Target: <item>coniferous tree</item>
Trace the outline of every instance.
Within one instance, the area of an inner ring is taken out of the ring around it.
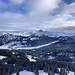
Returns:
[[[60,71],[60,75],[67,75],[67,72],[65,68],[61,68]]]
[[[17,71],[16,75],[19,75],[19,70],[18,63],[16,63],[16,71]]]
[[[69,74],[69,69],[68,65],[66,65],[66,69]]]
[[[17,72],[16,75],[19,75],[19,72]]]
[[[39,75],[39,73],[37,63],[35,65],[35,70],[34,71],[35,75]]]
[[[2,66],[1,70],[2,68],[1,72],[2,70],[2,75],[5,75],[6,74],[5,70],[5,66],[2,65]]]
[[[1,71],[1,67],[0,70],[0,75],[2,75]]]
[[[48,64],[48,75],[53,75],[51,69],[50,71],[50,66]]]
[[[39,75],[39,73],[38,69],[35,69],[34,71],[35,75]]]
[[[47,64],[45,62],[45,66],[43,70],[45,71],[43,72],[47,72],[48,70]]]

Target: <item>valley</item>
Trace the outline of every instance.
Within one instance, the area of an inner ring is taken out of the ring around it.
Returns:
[[[47,73],[51,75],[50,73],[52,73],[52,75],[54,75],[53,73],[60,75],[60,73],[66,72],[64,73],[68,75],[69,75],[68,70],[73,73],[74,73],[75,69],[74,70],[75,58],[75,35],[73,34],[69,34],[69,33],[61,36],[60,34],[60,37],[58,32],[58,35],[55,35],[55,33],[52,34],[52,33],[46,31],[46,32],[44,31],[38,31],[36,34],[36,32],[31,34],[27,36],[20,35],[16,35],[9,33],[1,34],[0,37],[0,52],[1,60],[0,58],[1,63],[0,65],[3,65],[0,67],[3,68],[2,66],[7,66],[2,70],[1,68],[2,71],[6,71],[5,72],[5,74],[4,73],[4,72],[2,72],[3,74],[1,75],[5,75],[6,74],[6,73],[10,75],[11,74],[16,72],[16,74],[20,72],[21,71],[25,70],[26,72],[26,70],[35,73],[32,75],[36,74],[34,75],[39,75],[38,72],[42,70]],[[53,72],[53,70],[55,66],[56,69]],[[34,67],[38,65],[40,67]],[[57,69],[60,68],[61,70],[61,71]],[[6,67],[7,67],[8,70],[6,70]],[[33,67],[33,69],[30,68]],[[16,65],[21,65],[19,66]],[[53,66],[50,65],[55,65]],[[47,34],[45,33],[47,32]],[[27,66],[26,64],[27,62]],[[63,75],[62,73],[61,75]],[[59,71],[56,71],[57,70]]]

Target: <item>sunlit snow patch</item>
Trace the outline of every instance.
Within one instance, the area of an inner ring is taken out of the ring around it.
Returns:
[[[4,59],[5,58],[7,57],[3,56],[0,55],[0,60]]]
[[[30,61],[36,62],[36,60],[31,58],[33,57],[31,55],[27,55],[27,56]]]

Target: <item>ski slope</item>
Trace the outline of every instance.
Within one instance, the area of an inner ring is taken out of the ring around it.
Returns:
[[[23,49],[29,50],[42,48],[48,46],[56,43],[57,42],[59,41],[57,40],[58,41],[53,41],[53,42],[46,44],[38,46],[32,47],[20,47],[16,48],[17,50],[20,49],[20,50]]]

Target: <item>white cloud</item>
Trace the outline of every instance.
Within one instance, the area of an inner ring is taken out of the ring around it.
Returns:
[[[25,0],[10,0],[13,4],[18,5],[22,4]]]
[[[71,3],[71,4],[63,6],[64,7],[60,10],[62,11],[60,12],[54,16],[49,16],[48,19],[43,21],[42,26],[45,30],[46,27],[46,29],[55,28],[59,28],[71,26],[75,26],[75,16],[73,15],[72,14],[72,13],[75,14],[75,3]],[[52,18],[49,18],[50,17]]]
[[[34,16],[32,15],[37,15],[40,14],[38,15],[47,14],[45,15],[52,13],[53,11],[54,10],[58,8],[60,3],[61,3],[61,0],[33,0],[30,5],[30,12],[29,10],[30,15]]]
[[[56,27],[61,27],[72,26],[73,25],[74,27],[75,23],[75,21],[74,23],[75,19],[71,20],[68,20],[73,18],[73,16],[71,15],[63,15],[59,14],[61,15],[57,15],[52,19],[54,20],[51,20],[50,24],[51,24]]]
[[[61,0],[34,0],[30,1],[30,0],[29,1],[26,7],[28,8],[27,10],[27,14],[23,14],[8,12],[0,13],[0,22],[5,29],[10,30],[25,30],[23,31],[30,30],[44,29],[57,28],[58,28],[70,26],[75,26],[75,16],[74,16],[70,13],[75,13],[75,9],[74,6],[75,8],[75,3],[72,3],[68,5],[64,5],[62,8],[62,10],[59,5],[61,2]],[[24,1],[28,1],[26,0],[20,0],[21,1],[23,2],[19,2],[19,0],[15,0],[12,0],[15,5],[19,5],[23,3]],[[58,11],[57,15],[56,13],[56,9],[61,9],[59,10]],[[52,15],[52,13],[55,13],[55,15]],[[25,8],[24,6],[23,8]],[[1,24],[0,26],[1,27]],[[0,29],[1,31],[1,28]]]
[[[0,7],[7,7],[7,4],[3,3],[5,2],[0,1]]]
[[[4,5],[4,3],[0,1],[0,7]]]
[[[43,24],[44,21],[48,19],[50,22],[51,18],[53,18],[53,16],[50,15],[52,14],[56,9],[59,9],[59,4],[61,3],[61,0],[33,0],[29,6],[30,6],[29,14],[28,15],[29,15],[29,19],[30,19],[30,21],[32,21],[33,24],[34,26],[33,29],[36,29],[36,28],[46,28],[47,26],[52,27],[52,26],[48,25],[47,24],[45,25],[45,24]],[[52,17],[50,18],[50,17]],[[38,27],[37,26],[38,25]],[[50,20],[49,19],[50,19]]]
[[[65,6],[62,11],[63,14],[68,14],[75,13],[75,2],[68,5],[65,5]]]
[[[14,22],[12,21],[16,22],[18,22],[21,21],[19,22],[26,20],[24,19],[24,15],[16,13],[8,12],[2,12],[4,13],[0,13],[0,22],[3,22],[1,21],[6,22]],[[22,20],[23,18],[24,20]]]
[[[22,30],[26,31],[34,29],[36,27],[37,28],[39,26],[36,26],[37,22],[36,21],[34,22],[33,20],[29,19],[30,17],[25,15],[16,13],[8,12],[3,12],[5,13],[0,13],[0,30],[4,29],[7,30]]]

